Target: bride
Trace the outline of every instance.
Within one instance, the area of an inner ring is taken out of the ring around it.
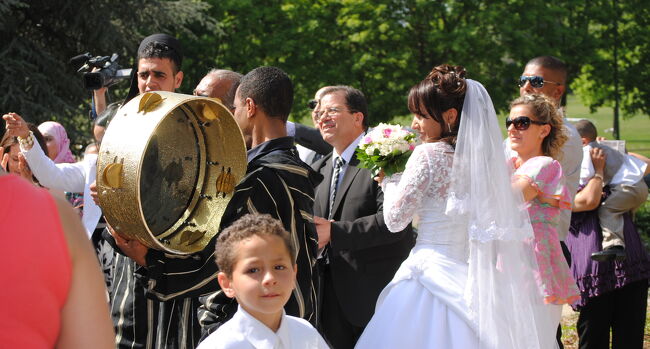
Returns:
[[[523,210],[521,193],[515,195],[510,182],[510,172],[503,153],[501,135],[490,97],[480,83],[465,78],[465,69],[459,66],[439,65],[428,76],[409,91],[408,108],[414,115],[412,128],[420,132],[424,144],[417,147],[409,159],[404,173],[383,178],[385,222],[391,231],[400,231],[417,216],[419,221],[417,242],[411,253],[379,297],[374,315],[358,342],[356,348],[500,348],[552,348],[556,346],[554,337],[544,338],[554,330],[553,323],[544,317],[542,298],[533,275],[536,264],[530,245],[533,234],[527,212]]]

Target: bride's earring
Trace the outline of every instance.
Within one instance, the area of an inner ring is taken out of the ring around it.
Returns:
[[[451,128],[451,124],[448,124],[448,130],[450,134],[452,132]]]

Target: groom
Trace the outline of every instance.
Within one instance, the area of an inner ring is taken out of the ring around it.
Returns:
[[[313,164],[314,169],[323,175],[324,179],[316,189],[314,209],[314,219],[322,252],[318,263],[322,277],[320,330],[333,348],[352,348],[372,316],[379,293],[387,285],[413,246],[415,238],[410,226],[403,231],[396,233],[389,232],[383,219],[383,192],[368,170],[357,167],[358,161],[354,153],[358,144],[368,127],[367,106],[365,98],[361,91],[347,86],[335,86],[325,89],[322,93],[317,118],[318,126],[324,140],[333,146],[333,152]]]

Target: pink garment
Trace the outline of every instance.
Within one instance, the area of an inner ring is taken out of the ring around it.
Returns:
[[[564,209],[571,210],[571,203],[560,163],[547,156],[538,156],[528,160],[517,169],[514,176],[528,180],[538,191],[538,197],[526,203],[534,232],[534,240],[533,245],[539,269],[538,281],[546,303],[557,304],[571,304],[579,299],[580,294],[564,257],[559,240],[558,229],[560,212]],[[549,198],[559,199],[559,207],[554,207],[539,200],[539,196]]]
[[[23,179],[14,175],[0,176],[0,262],[2,268],[0,275],[0,347],[13,348],[54,348],[61,326],[61,312],[67,298],[71,281],[71,261],[56,205],[48,192],[29,183]]]
[[[58,154],[54,161],[56,163],[73,163],[77,161],[72,154],[70,148],[70,141],[68,137],[65,129],[62,125],[57,122],[51,121],[46,121],[39,125],[38,128],[43,135],[48,134],[54,138],[58,146]]]

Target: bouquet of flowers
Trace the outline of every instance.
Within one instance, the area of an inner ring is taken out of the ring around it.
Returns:
[[[418,142],[415,133],[404,128],[399,125],[394,125],[381,123],[362,138],[357,150],[356,155],[360,163],[358,167],[366,168],[370,170],[373,176],[377,176],[379,171],[383,169],[385,175],[389,176],[395,173],[404,171],[407,161]]]

